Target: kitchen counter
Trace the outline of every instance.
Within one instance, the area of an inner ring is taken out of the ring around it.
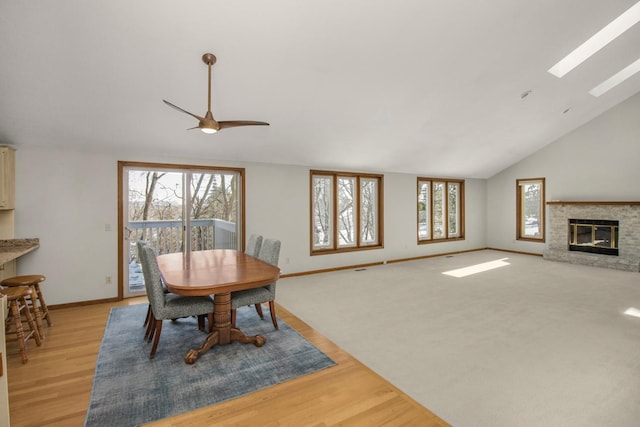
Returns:
[[[28,238],[24,239],[12,239],[0,240],[0,266],[36,249],[40,246],[38,238]]]

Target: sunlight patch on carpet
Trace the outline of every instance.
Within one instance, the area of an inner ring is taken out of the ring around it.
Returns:
[[[504,258],[496,260],[470,266],[441,273],[450,276],[460,278],[483,272],[502,267],[510,265],[511,264],[505,261],[510,258]]]

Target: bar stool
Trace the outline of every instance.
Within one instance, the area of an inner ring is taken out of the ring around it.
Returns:
[[[0,282],[0,286],[9,288],[16,287],[27,287],[32,290],[31,297],[31,308],[33,311],[37,327],[41,338],[44,338],[44,332],[42,329],[42,321],[46,318],[48,326],[52,325],[48,308],[39,284],[45,280],[45,275],[24,275],[22,276],[17,276],[5,279]]]
[[[41,346],[41,340],[26,299],[26,297],[31,295],[32,291],[29,287],[5,287],[0,290],[1,293],[7,295],[8,304],[11,320],[13,323],[13,331],[8,328],[7,333],[15,333],[18,343],[23,364],[28,362],[28,358],[26,344],[28,339],[33,338],[36,342],[37,346]],[[22,314],[25,315],[30,330],[26,334],[23,327]],[[11,322],[7,324],[10,326]]]

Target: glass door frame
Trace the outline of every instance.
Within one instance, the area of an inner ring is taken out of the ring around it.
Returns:
[[[238,244],[239,250],[244,251],[245,243],[245,168],[193,165],[142,162],[118,161],[118,265],[118,301],[126,298],[124,289],[125,277],[128,272],[128,264],[124,258],[129,256],[124,249],[125,242],[128,238],[125,228],[128,223],[128,182],[125,182],[125,177],[130,169],[169,171],[185,173],[190,177],[192,173],[205,173],[228,172],[237,173],[240,179],[239,188],[237,222]],[[184,237],[185,243],[185,250],[191,249],[191,231],[189,225],[191,218],[191,212],[183,212],[183,218],[185,229]],[[186,206],[189,206],[191,196],[191,185],[183,178],[185,190]]]

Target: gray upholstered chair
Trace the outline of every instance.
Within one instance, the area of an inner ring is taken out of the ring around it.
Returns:
[[[151,307],[151,316],[145,337],[149,340],[154,339],[153,345],[149,356],[151,360],[155,355],[161,333],[163,319],[176,319],[184,317],[198,316],[199,329],[204,330],[204,316],[208,316],[209,330],[213,324],[213,312],[214,308],[213,299],[208,296],[182,296],[164,292],[161,277],[155,253],[151,247],[143,247],[141,260],[147,294]]]
[[[236,315],[236,309],[243,306],[254,305],[261,319],[264,319],[261,303],[269,302],[269,306],[272,322],[275,328],[278,329],[275,306],[276,284],[275,282],[268,285],[261,287],[234,292],[231,293],[231,322],[233,327],[235,327]],[[277,266],[278,264],[281,242],[278,240],[268,238],[263,240],[260,250],[257,258],[272,265]]]
[[[142,240],[138,240],[136,243],[138,258],[140,262],[140,264],[142,264],[143,250],[147,243],[146,242]],[[143,327],[147,327],[151,318],[151,306],[149,303],[148,307],[144,323],[143,322]],[[143,274],[143,279],[144,277],[144,272]]]
[[[139,240],[136,242],[138,257],[139,261],[140,259],[140,264],[142,264],[142,257],[144,256],[143,252],[143,248],[148,245],[147,241]],[[143,327],[148,327],[151,316],[151,304],[149,304],[144,323],[143,322]],[[163,280],[162,284],[164,293],[169,293],[169,292]],[[143,277],[144,279],[144,272]]]
[[[245,250],[245,254],[255,257],[258,257],[262,243],[263,239],[261,235],[256,234],[252,234],[249,239]]]

